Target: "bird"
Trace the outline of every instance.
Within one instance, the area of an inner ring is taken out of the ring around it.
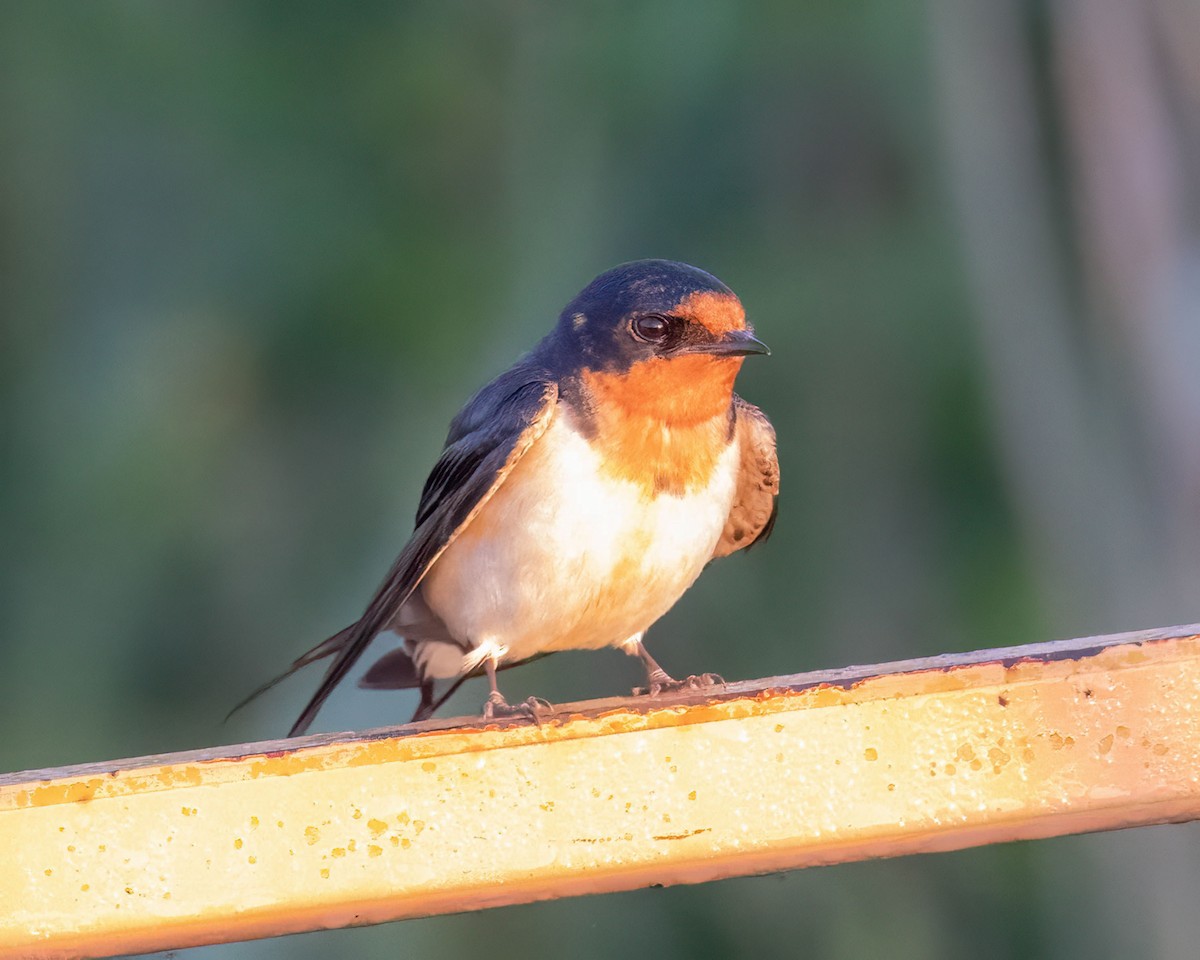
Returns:
[[[486,719],[524,714],[538,721],[550,705],[535,697],[511,706],[498,689],[496,672],[561,650],[615,647],[642,661],[648,694],[723,682],[714,673],[674,680],[646,650],[645,631],[671,608],[711,561],[766,540],[777,517],[779,478],[775,431],[764,413],[732,390],[745,357],[771,353],[755,335],[737,295],[713,275],[686,263],[657,259],[625,262],[597,276],[564,308],[550,332],[516,363],[478,391],[452,420],[444,447],[420,495],[413,532],[359,619],[297,658],[287,670],[252,693],[243,704],[310,663],[332,658],[323,679],[288,734],[300,736],[377,635],[395,633],[404,643],[376,661],[358,683],[364,688],[420,690],[414,722],[428,718],[466,678],[486,675],[490,690],[482,712]],[[435,681],[453,684],[435,700]]]

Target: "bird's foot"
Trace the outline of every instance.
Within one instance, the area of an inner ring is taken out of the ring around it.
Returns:
[[[724,678],[714,673],[707,673],[689,676],[681,680],[676,680],[661,670],[650,672],[648,679],[648,685],[644,687],[636,687],[632,690],[634,695],[656,697],[663,693],[681,690],[702,690],[726,684]]]
[[[483,719],[488,720],[516,717],[524,717],[531,720],[540,726],[543,721],[554,714],[554,706],[544,699],[532,696],[517,704],[511,706],[499,692],[492,692],[483,706]]]

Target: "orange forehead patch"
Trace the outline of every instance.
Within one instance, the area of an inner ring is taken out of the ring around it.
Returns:
[[[743,330],[746,325],[744,308],[735,295],[710,291],[701,291],[690,294],[681,301],[677,308],[679,315],[700,323],[716,336],[734,330]]]

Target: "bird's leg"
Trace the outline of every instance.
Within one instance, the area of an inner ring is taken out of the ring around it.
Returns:
[[[643,633],[638,633],[629,638],[620,645],[628,655],[639,657],[647,673],[647,686],[643,688],[634,688],[634,695],[647,693],[652,696],[656,695],[665,689],[669,689],[679,683],[668,675],[658,662],[647,651],[642,641]]]
[[[666,673],[646,649],[642,641],[643,633],[638,633],[624,641],[621,645],[625,652],[640,659],[647,671],[647,686],[634,688],[633,695],[647,695],[654,697],[664,692],[688,688],[699,689],[724,684],[724,679],[716,674],[708,673],[690,676],[682,680],[676,680]]]
[[[490,656],[485,659],[484,664],[489,685],[490,692],[483,709],[484,718],[491,719],[498,713],[506,716],[512,709],[498,689],[496,673],[496,660]]]
[[[475,660],[475,668],[481,659],[489,683],[490,693],[484,705],[482,715],[486,721],[506,717],[523,716],[533,720],[540,726],[542,719],[553,713],[553,706],[542,698],[530,697],[518,705],[510,705],[498,689],[496,674],[498,661],[507,653],[507,648],[491,640],[482,643],[468,656]]]

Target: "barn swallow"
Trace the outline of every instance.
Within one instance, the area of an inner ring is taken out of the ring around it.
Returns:
[[[547,705],[535,698],[511,707],[497,688],[496,671],[555,651],[615,646],[640,659],[646,670],[649,693],[716,680],[712,674],[675,682],[644,648],[645,631],[672,607],[708,562],[766,539],[775,523],[779,477],[774,430],[764,413],[732,392],[745,356],[770,352],[753,334],[739,299],[720,280],[695,267],[662,259],[624,263],[598,276],[566,306],[552,331],[512,367],[481,389],[452,421],[443,451],[424,486],[411,536],[360,619],[298,658],[289,669],[251,697],[311,662],[333,657],[321,684],[288,734],[300,735],[377,634],[393,632],[405,642],[372,665],[359,685],[380,689],[418,688],[422,697],[413,720],[426,719],[466,677],[486,674],[491,689],[483,715],[537,714]],[[450,691],[434,701],[434,681],[454,681]]]

